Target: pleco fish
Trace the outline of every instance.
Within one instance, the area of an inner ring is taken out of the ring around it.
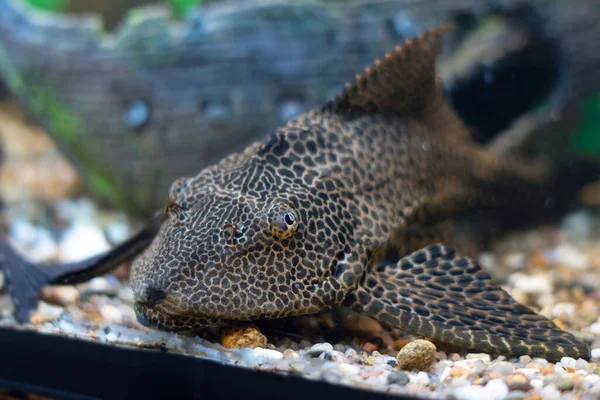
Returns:
[[[443,26],[409,41],[370,66],[332,102],[291,120],[270,137],[228,157],[191,178],[179,178],[172,186],[168,217],[149,246],[134,262],[131,275],[137,317],[142,324],[165,330],[187,330],[225,321],[273,318],[318,313],[344,304],[387,325],[473,351],[544,357],[554,362],[564,356],[590,358],[589,347],[517,301],[495,285],[477,263],[446,246],[453,221],[459,216],[488,213],[526,218],[553,205],[559,209],[585,178],[572,168],[529,164],[498,157],[475,143],[464,125],[444,99],[440,85],[435,78],[435,60],[442,47]],[[13,257],[3,264],[13,284],[12,296],[19,301],[32,273],[43,269]],[[88,277],[106,263],[97,261],[45,270],[62,270],[62,280],[82,268]],[[147,245],[152,234],[114,250],[129,257]],[[41,284],[49,277],[45,275],[28,288],[29,307]],[[568,187],[556,193],[558,179]],[[28,308],[19,307],[20,316],[27,315]]]

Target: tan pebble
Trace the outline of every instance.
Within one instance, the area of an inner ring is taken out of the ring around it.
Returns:
[[[298,357],[298,355],[296,351],[292,349],[289,348],[285,350],[282,352],[283,358],[294,358]]]
[[[545,376],[546,375],[553,374],[555,371],[555,366],[550,364],[545,366],[540,369],[541,374]]]
[[[532,387],[528,380],[525,376],[520,374],[516,374],[509,377],[506,382],[508,386],[511,391],[516,390],[520,390],[525,392],[529,391]]]
[[[541,395],[535,395],[533,396],[529,396],[524,398],[523,400],[542,400],[542,399]]]
[[[121,311],[116,307],[107,303],[100,308],[99,312],[101,316],[106,323],[110,325],[115,324],[123,324],[123,315]]]
[[[547,265],[546,259],[545,259],[544,255],[540,252],[536,252],[531,255],[530,260],[531,264],[538,266],[543,266]]]
[[[553,321],[556,326],[560,329],[562,330],[566,330],[567,328],[565,324],[559,319],[554,319]]]
[[[566,369],[566,372],[572,373],[576,372],[576,369],[574,367],[570,366],[566,366],[565,371]]]
[[[267,339],[260,331],[257,327],[253,326],[244,327],[224,328],[221,335],[221,344],[226,348],[249,348],[253,349],[259,347],[265,348],[267,344]]]
[[[411,370],[416,369],[421,371],[428,369],[435,360],[436,348],[434,344],[425,340],[418,339],[409,343],[401,349],[397,356],[398,365],[399,369],[406,370]]]
[[[468,376],[469,374],[469,370],[466,368],[460,366],[456,366],[454,367],[453,367],[450,373],[450,376],[458,378],[459,377]]]
[[[75,303],[79,300],[80,296],[80,292],[76,288],[72,286],[47,286],[41,289],[41,297],[45,300],[51,303],[58,304],[62,306],[67,306]]]

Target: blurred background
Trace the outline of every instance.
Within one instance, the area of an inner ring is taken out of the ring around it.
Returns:
[[[600,156],[600,40],[600,2],[593,0],[501,0],[490,2],[475,0],[377,0],[251,1],[170,0],[149,2],[142,0],[0,0],[0,135],[1,140],[0,189],[5,229],[20,243],[36,242],[41,237],[68,237],[66,228],[85,216],[104,230],[93,234],[106,244],[88,249],[93,252],[129,235],[131,226],[166,204],[168,189],[174,178],[196,174],[203,168],[269,134],[292,117],[331,100],[355,74],[406,39],[443,23],[454,22],[457,28],[448,36],[438,68],[449,100],[469,126],[475,138],[496,151],[543,157],[559,152]],[[38,233],[39,225],[48,227],[48,235]]]

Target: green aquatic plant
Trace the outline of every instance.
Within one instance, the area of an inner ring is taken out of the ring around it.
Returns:
[[[202,0],[168,0],[169,3],[173,10],[174,14],[179,17],[183,17],[191,8],[202,5]]]
[[[582,121],[577,129],[571,139],[571,148],[575,153],[600,158],[600,93],[596,93],[585,100],[582,105]]]
[[[26,0],[27,3],[34,7],[42,10],[51,11],[60,11],[65,10],[68,6],[71,0]]]

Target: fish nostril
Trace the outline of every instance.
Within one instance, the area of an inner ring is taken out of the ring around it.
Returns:
[[[149,306],[151,307],[155,305],[161,301],[165,296],[165,292],[162,290],[152,287],[148,287],[145,292],[145,303]]]

